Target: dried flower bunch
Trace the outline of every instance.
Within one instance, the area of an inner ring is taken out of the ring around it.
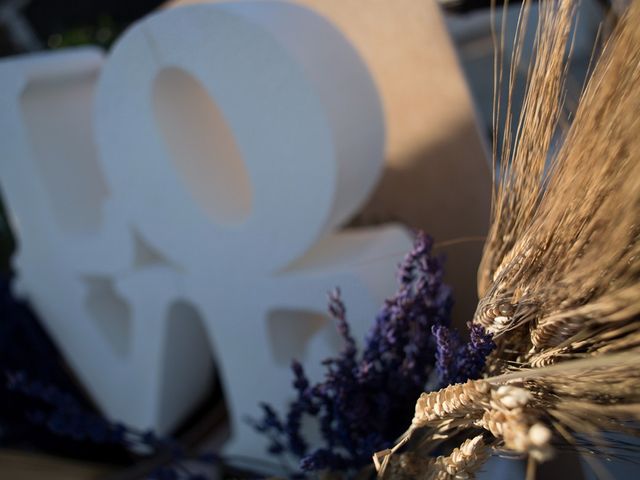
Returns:
[[[640,417],[640,270],[640,14],[640,1],[632,2],[605,47],[582,96],[571,127],[563,137],[558,129],[567,69],[565,55],[571,47],[571,32],[575,17],[575,2],[568,0],[540,2],[540,19],[536,34],[536,48],[520,118],[514,123],[509,112],[503,129],[502,156],[495,171],[492,223],[478,277],[480,301],[473,322],[492,333],[496,348],[488,358],[482,379],[456,384],[419,396],[411,426],[393,449],[381,451],[373,457],[380,475],[392,478],[470,478],[492,451],[500,451],[528,455],[532,466],[550,457],[556,440],[569,441],[579,450],[605,446],[598,433],[609,430],[640,435],[636,422]],[[461,445],[445,456],[432,456],[447,438]],[[516,47],[508,89],[512,93],[514,73],[521,53]],[[525,1],[518,36],[523,38],[529,7]],[[558,149],[553,143],[559,134],[563,139]],[[497,75],[497,91],[503,80]],[[498,140],[496,124],[494,145]]]
[[[462,342],[457,333],[449,328],[451,303],[450,288],[442,283],[443,272],[441,260],[431,254],[432,238],[419,233],[414,248],[405,258],[399,268],[399,289],[396,295],[386,301],[366,339],[362,353],[358,354],[356,343],[350,333],[345,308],[338,289],[329,295],[329,310],[336,321],[345,346],[339,357],[325,360],[326,372],[323,382],[311,385],[300,363],[294,361],[292,367],[297,396],[283,419],[268,405],[263,404],[264,417],[253,425],[270,438],[270,452],[277,455],[288,453],[300,459],[300,468],[305,471],[331,470],[351,473],[371,464],[372,452],[390,447],[411,419],[415,399],[426,386],[432,372],[437,374],[439,383],[445,385],[459,379],[477,378],[483,370],[486,358],[495,345],[481,326],[473,326],[469,342]],[[301,429],[303,415],[317,419],[324,442],[322,447],[310,449]],[[460,452],[468,452],[472,447],[467,445]]]

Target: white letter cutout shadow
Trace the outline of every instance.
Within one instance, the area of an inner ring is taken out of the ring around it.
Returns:
[[[325,19],[305,8],[281,2],[247,2],[181,7],[153,14],[129,30],[115,46],[100,73],[94,115],[99,160],[86,172],[91,151],[89,106],[95,72],[100,68],[100,54],[90,50],[30,57],[2,63],[2,188],[16,224],[20,248],[16,262],[21,288],[33,302],[73,367],[107,415],[138,427],[169,431],[201,399],[211,377],[208,347],[214,354],[230,413],[233,437],[226,449],[235,454],[265,458],[265,441],[245,423],[246,415],[259,416],[258,402],[268,401],[281,410],[292,395],[289,359],[297,355],[317,380],[321,374],[320,361],[339,350],[332,324],[325,316],[327,291],[338,285],[342,288],[355,338],[363,338],[383,300],[395,290],[394,266],[411,241],[400,227],[383,227],[338,233],[338,229],[361,206],[381,174],[384,145],[384,123],[378,96],[364,64],[344,37]],[[96,224],[77,232],[54,220],[57,201],[72,222]],[[62,106],[55,91],[73,82],[83,83]],[[25,103],[30,103],[45,126],[31,124]],[[29,92],[29,86],[43,84],[45,99]],[[48,145],[51,130],[69,139]],[[43,148],[31,137],[41,136]],[[73,100],[78,108],[66,110]]]

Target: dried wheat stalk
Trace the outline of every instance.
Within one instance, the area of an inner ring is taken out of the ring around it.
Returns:
[[[490,457],[491,449],[485,444],[482,434],[464,441],[459,448],[455,448],[449,456],[429,457],[413,452],[405,453],[393,458],[388,467],[388,475],[392,478],[398,479],[435,480],[461,480],[473,478],[471,473],[484,463]]]
[[[575,118],[557,153],[549,160],[562,105],[567,66],[565,55],[571,44],[571,29],[575,16],[575,2],[568,0],[540,2],[540,20],[536,33],[536,51],[529,75],[522,113],[514,129],[509,112],[504,130],[502,156],[496,176],[491,227],[478,277],[480,301],[474,320],[493,333],[497,348],[488,361],[487,378],[421,395],[411,427],[394,449],[377,454],[376,463],[380,474],[401,478],[471,478],[493,448],[528,455],[540,461],[550,457],[554,436],[570,440],[577,434],[592,434],[597,447],[597,433],[610,430],[639,434],[627,421],[640,418],[640,293],[640,27],[640,0],[632,2],[607,44],[581,99]],[[428,453],[448,438],[464,438],[469,438],[446,457],[429,458]],[[517,35],[523,37],[529,6],[526,1]],[[515,50],[512,65],[520,61],[520,45]],[[507,87],[512,93],[515,65]],[[394,455],[405,444],[412,451]]]

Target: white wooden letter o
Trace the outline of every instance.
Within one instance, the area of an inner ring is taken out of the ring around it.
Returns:
[[[138,230],[172,260],[183,267],[201,266],[206,254],[209,258],[241,255],[245,264],[262,273],[282,268],[308,250],[319,236],[345,221],[367,197],[381,170],[384,141],[383,115],[373,82],[355,50],[329,22],[305,8],[282,2],[243,2],[181,7],[151,15],[124,34],[112,52],[99,80],[96,112],[97,140],[113,195],[123,202]],[[256,242],[269,245],[269,255]]]

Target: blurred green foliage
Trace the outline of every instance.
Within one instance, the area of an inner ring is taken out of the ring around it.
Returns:
[[[102,14],[98,16],[97,21],[93,24],[75,26],[59,33],[50,34],[47,40],[48,48],[53,49],[86,45],[95,45],[103,48],[108,49],[124,28],[124,25],[118,24],[111,15]]]

